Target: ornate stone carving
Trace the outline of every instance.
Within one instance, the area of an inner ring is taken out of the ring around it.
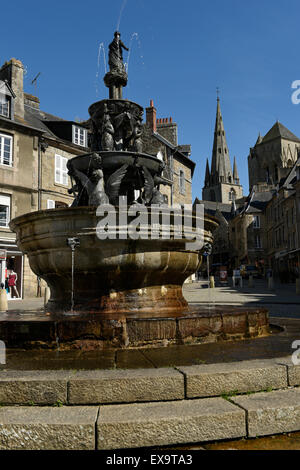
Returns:
[[[86,205],[93,206],[109,203],[109,199],[106,194],[104,188],[104,178],[102,168],[101,169],[102,159],[98,154],[95,153],[90,156],[90,163],[88,167],[83,170],[78,168],[77,166],[80,161],[76,158],[68,161],[68,173],[73,181],[74,178],[75,183],[69,191],[69,193],[75,193],[75,200],[72,206]]]

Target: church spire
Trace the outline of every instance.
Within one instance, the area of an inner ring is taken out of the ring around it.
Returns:
[[[255,146],[261,143],[262,142],[262,138],[260,132],[259,133]]]
[[[210,175],[209,162],[207,157],[206,166],[205,181],[205,185],[206,187],[210,185]]]
[[[236,184],[240,184],[239,179],[238,171],[237,168],[236,157],[234,156],[233,173],[233,182]]]
[[[223,121],[221,112],[219,95],[217,97],[217,107],[215,127],[213,149],[212,156],[211,175],[211,179],[214,184],[223,183],[233,183],[233,176],[230,162]]]

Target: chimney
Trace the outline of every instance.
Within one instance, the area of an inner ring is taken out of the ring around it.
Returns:
[[[24,103],[23,80],[23,76],[24,68],[22,62],[14,58],[7,62],[1,67],[0,72],[0,80],[7,80],[9,84],[16,96],[14,100],[14,115],[24,119]]]
[[[39,109],[40,107],[40,102],[39,98],[36,97],[30,94],[26,93],[24,93],[24,104],[29,106],[33,108]]]
[[[155,131],[156,133],[156,124],[157,120],[156,119],[156,108],[154,107],[153,100],[150,100],[150,107],[146,108],[146,125],[150,127],[154,133]]]

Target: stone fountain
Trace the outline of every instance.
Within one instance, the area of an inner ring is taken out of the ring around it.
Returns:
[[[52,293],[42,317],[0,323],[1,337],[7,340],[9,347],[54,347],[67,348],[80,347],[89,348],[147,346],[202,341],[259,335],[267,331],[267,315],[265,311],[236,311],[233,319],[231,310],[196,310],[189,307],[182,293],[182,286],[185,280],[199,268],[202,260],[203,244],[186,243],[194,238],[197,227],[202,227],[202,242],[212,244],[212,233],[218,224],[213,217],[203,217],[191,212],[186,216],[190,223],[182,236],[177,233],[178,214],[171,212],[160,189],[161,185],[171,183],[163,177],[164,164],[155,157],[142,152],[142,129],[143,109],[140,105],[122,98],[122,89],[127,83],[127,75],[122,58],[122,49],[126,48],[120,38],[120,33],[116,32],[113,42],[109,46],[109,71],[103,79],[109,90],[109,98],[92,104],[89,108],[91,119],[91,152],[68,160],[68,170],[72,183],[69,192],[75,196],[71,208],[48,209],[23,215],[11,221],[10,228],[16,232],[18,247],[27,254],[32,271],[46,281]],[[143,223],[131,238],[127,235],[137,213]],[[157,215],[155,228],[157,236],[153,237],[153,208]],[[169,215],[167,227],[164,217]],[[165,237],[166,227],[169,235]]]

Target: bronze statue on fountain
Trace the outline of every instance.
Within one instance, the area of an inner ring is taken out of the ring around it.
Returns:
[[[134,102],[122,99],[122,89],[127,83],[127,75],[123,61],[122,49],[128,50],[120,39],[120,33],[116,32],[113,42],[109,45],[109,59],[110,71],[104,76],[104,81],[109,90],[109,99],[99,101],[90,106],[89,110],[92,128],[91,145],[93,153],[73,158],[68,163],[69,174],[74,183],[69,192],[76,195],[73,206],[98,205],[106,201],[118,206],[118,196],[126,196],[129,204],[137,202],[147,205],[153,204],[166,205],[165,196],[158,190],[161,184],[171,185],[170,181],[163,177],[164,164],[154,156],[143,154],[142,141],[142,130],[143,108]],[[139,194],[136,198],[134,190],[138,190]]]

